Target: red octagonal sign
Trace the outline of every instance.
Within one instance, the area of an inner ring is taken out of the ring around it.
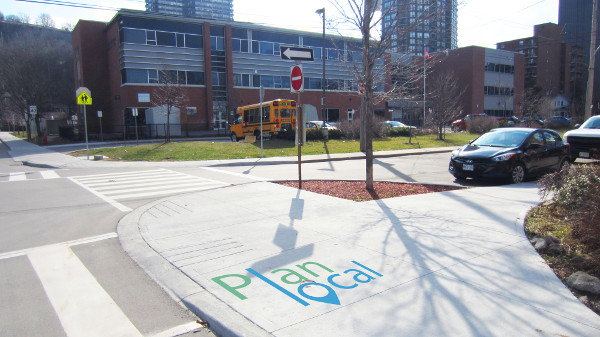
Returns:
[[[290,77],[291,83],[291,92],[302,92],[304,87],[302,68],[300,65],[296,65],[291,67],[291,73]]]

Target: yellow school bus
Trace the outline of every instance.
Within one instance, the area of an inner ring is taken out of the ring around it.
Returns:
[[[260,137],[261,119],[262,117],[262,127],[263,137],[271,137],[279,133],[292,128],[295,123],[296,115],[296,102],[292,100],[279,99],[262,103],[262,114],[259,113],[260,108],[260,104],[255,104],[239,107],[236,110],[237,116],[230,128],[231,132],[231,140],[235,142],[247,136],[252,135]]]

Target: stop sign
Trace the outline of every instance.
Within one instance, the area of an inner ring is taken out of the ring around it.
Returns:
[[[291,73],[290,77],[291,83],[291,92],[302,92],[304,87],[302,68],[300,65],[296,65],[291,67]]]

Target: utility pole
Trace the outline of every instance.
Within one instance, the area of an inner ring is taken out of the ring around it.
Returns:
[[[591,112],[593,104],[594,73],[595,71],[595,56],[597,51],[596,46],[597,34],[598,0],[593,0],[593,4],[591,30],[590,51],[588,73],[586,97],[585,110],[584,121],[591,117]]]

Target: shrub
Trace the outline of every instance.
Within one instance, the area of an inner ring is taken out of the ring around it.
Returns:
[[[350,139],[360,139],[360,121],[356,120],[357,121],[344,121],[340,123],[338,127],[343,135],[347,138]]]
[[[477,119],[470,120],[466,122],[466,128],[468,132],[482,134],[489,131],[497,126],[497,120],[493,118],[475,118]]]
[[[546,175],[539,179],[540,193],[543,197],[552,201],[554,205],[559,207],[566,212],[566,217],[572,225],[572,233],[580,238],[581,242],[594,249],[600,249],[600,204],[597,197],[600,193],[600,167],[592,165],[573,165],[558,172]]]
[[[410,136],[411,128],[409,127],[398,127],[396,128],[388,128],[386,131],[386,135],[389,137],[408,137]],[[415,136],[415,131],[413,128],[412,133],[413,131],[412,136]]]

